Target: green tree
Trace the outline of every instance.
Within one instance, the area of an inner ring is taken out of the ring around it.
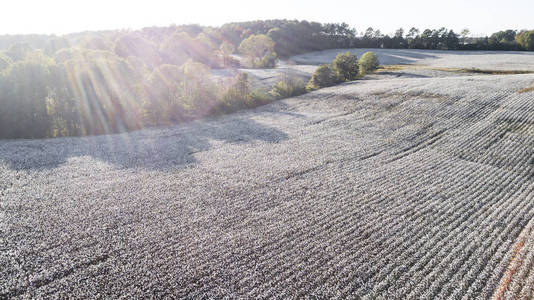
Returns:
[[[52,55],[56,52],[61,49],[67,48],[71,47],[69,42],[66,38],[62,37],[56,37],[58,38],[54,38],[50,39],[47,45],[44,50],[47,55]]]
[[[216,54],[216,50],[218,50],[218,47],[212,43],[209,37],[202,31],[193,41],[193,51],[191,51],[193,60],[204,64],[210,67],[219,67],[217,60]]]
[[[12,64],[12,60],[7,56],[1,53],[0,54],[0,71],[7,68],[8,66]]]
[[[166,125],[182,121],[186,119],[186,105],[184,99],[184,94],[182,90],[183,86],[181,84],[184,79],[184,75],[183,68],[173,65],[161,65],[151,73],[146,83],[146,88],[147,94],[143,104],[143,116],[146,123],[150,125]]]
[[[126,131],[141,128],[141,104],[138,95],[138,87],[141,83],[142,76],[125,60],[108,51],[95,51],[89,50],[81,56],[67,61],[63,64],[68,76],[68,82],[71,93],[79,108],[81,134],[99,134]]]
[[[273,52],[269,52],[262,57],[257,66],[257,67],[262,68],[274,68],[278,59],[277,55]]]
[[[408,32],[406,35],[406,40],[408,49],[409,48],[417,48],[417,45],[419,37],[420,32],[418,28],[412,27]]]
[[[111,41],[107,38],[106,37],[97,35],[98,36],[89,36],[84,39],[81,43],[81,47],[84,49],[92,50],[113,51],[114,45],[112,41]]]
[[[340,81],[351,81],[357,79],[359,71],[358,60],[356,56],[350,52],[344,52],[346,53],[341,53],[336,56],[332,63],[333,69]]]
[[[220,45],[219,49],[223,59],[223,65],[224,67],[228,67],[230,64],[231,59],[231,55],[235,52],[235,46],[230,43],[226,41],[225,41]]]
[[[371,72],[377,69],[379,65],[379,61],[375,53],[371,52],[365,52],[360,59],[359,63],[360,67],[360,70],[362,74],[366,74]]]
[[[128,58],[129,56],[133,56],[139,58],[148,66],[152,69],[157,66],[161,64],[161,58],[156,44],[146,39],[141,36],[133,34],[122,35],[115,43],[114,49],[114,53],[123,58]]]
[[[271,38],[263,34],[257,35],[250,35],[249,37],[242,41],[238,48],[239,52],[247,56],[252,67],[274,67],[274,63],[276,62],[276,58],[274,50],[275,43]]]
[[[47,99],[47,113],[50,119],[50,137],[80,135],[81,133],[79,109],[79,106],[70,89],[69,76],[64,67],[64,65],[52,65],[50,69],[51,80],[50,78],[49,93]]]
[[[516,38],[515,36],[516,41],[523,49],[528,50],[534,50],[534,30],[530,31],[523,31],[516,35]]]
[[[318,89],[324,87],[332,86],[338,82],[337,76],[331,65],[325,65],[323,64],[318,67],[312,76],[306,87],[307,90],[310,91]]]
[[[237,110],[246,107],[252,106],[252,96],[250,91],[250,87],[247,73],[239,73],[233,80],[232,84],[227,88],[223,94],[220,99],[219,106],[221,111],[225,112],[229,112]]]
[[[449,50],[454,50],[458,49],[459,43],[459,39],[457,34],[452,30],[450,30],[447,34],[445,41],[446,45],[446,48]]]
[[[194,50],[193,44],[194,44],[193,40],[187,33],[183,32],[176,32],[173,34],[161,44],[160,49],[161,52],[164,57],[164,63],[169,64],[173,64],[179,66],[183,64],[192,57],[193,48]]]
[[[470,31],[468,28],[464,28],[461,32],[460,34],[462,39],[462,43],[463,41],[464,43],[469,36],[471,32]]]
[[[184,78],[181,83],[184,100],[189,113],[194,117],[200,117],[209,115],[215,111],[216,109],[217,96],[216,87],[211,79],[211,75],[209,67],[201,63],[189,60],[182,66],[183,70]]]
[[[1,110],[0,113],[0,136],[4,138],[40,138],[49,136],[50,132],[50,120],[47,111],[47,99],[49,95],[50,71],[50,66],[48,61],[33,59],[29,60],[19,61],[13,64],[6,69],[2,79],[0,95]]]
[[[408,34],[406,36],[407,39],[414,39],[418,36],[420,32],[418,28],[412,27],[408,32]]]
[[[14,61],[19,61],[24,59],[29,52],[33,51],[33,49],[29,44],[25,43],[17,43],[12,45],[11,45],[7,51],[4,53],[8,56]]]

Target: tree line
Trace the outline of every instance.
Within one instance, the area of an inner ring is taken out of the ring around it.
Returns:
[[[148,28],[138,31],[114,31],[95,33],[84,33],[60,37],[51,37],[47,40],[40,36],[23,36],[23,42],[10,36],[6,39],[15,42],[0,52],[0,138],[34,138],[102,134],[129,131],[151,126],[167,125],[262,104],[269,100],[267,92],[251,90],[247,74],[238,74],[233,78],[215,79],[210,69],[236,67],[242,64],[260,68],[274,67],[277,57],[274,51],[274,42],[265,35],[251,35],[235,46],[212,28],[193,25]],[[237,50],[246,57],[246,61],[240,62],[233,55]]]
[[[378,29],[370,27],[359,33],[356,29],[351,27],[346,23],[328,23],[324,24],[315,22],[288,20],[267,20],[224,24],[220,29],[223,34],[235,43],[252,34],[266,34],[276,43],[275,50],[282,58],[309,51],[337,48],[377,48],[410,49],[457,50],[519,50],[534,51],[534,30],[506,30],[497,32],[485,37],[470,38],[470,32],[466,29],[459,33],[443,27],[436,29],[420,29],[413,27],[407,30],[400,28],[392,35],[384,34]]]
[[[85,32],[60,36],[25,35],[21,36],[0,36],[0,138],[32,138],[97,134],[128,131],[151,126],[165,125],[263,104],[270,99],[304,92],[304,85],[292,79],[285,79],[270,93],[251,89],[246,74],[237,74],[234,78],[215,80],[211,73],[212,69],[237,67],[270,68],[275,66],[278,58],[315,50],[362,47],[379,48],[512,50],[534,50],[534,31],[503,31],[481,39],[469,38],[467,33],[457,34],[451,30],[441,29],[420,31],[414,28],[405,33],[401,28],[391,37],[371,28],[360,34],[346,23],[324,24],[315,22],[284,20],[270,20],[226,24],[220,27],[206,27],[195,25],[152,27],[134,31],[128,30]],[[247,59],[239,60],[234,53],[241,53]]]

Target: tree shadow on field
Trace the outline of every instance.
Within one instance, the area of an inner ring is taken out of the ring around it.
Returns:
[[[73,137],[31,140],[14,140],[0,141],[0,164],[5,163],[9,169],[23,170],[53,169],[65,163],[70,159],[91,157],[98,161],[109,163],[120,168],[138,168],[154,170],[161,170],[183,168],[198,162],[195,158],[196,153],[210,150],[216,142],[231,143],[247,143],[258,142],[277,143],[288,138],[287,134],[279,130],[262,124],[249,118],[247,113],[239,113],[221,117],[181,124],[165,128],[153,128],[127,133],[85,137]]]
[[[358,57],[369,51],[375,52],[379,60],[382,65],[397,65],[412,64],[420,60],[431,59],[435,59],[439,57],[428,52],[422,52],[417,50],[403,49],[360,49],[363,51],[358,51],[359,53]]]

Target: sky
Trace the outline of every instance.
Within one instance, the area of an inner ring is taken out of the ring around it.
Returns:
[[[534,0],[404,0],[320,0],[293,1],[289,0],[267,0],[261,1],[247,0],[199,0],[187,1],[153,0],[148,1],[130,0],[2,0],[0,7],[0,34],[63,34],[91,30],[126,29],[138,29],[151,26],[167,26],[171,24],[195,24],[218,26],[228,22],[264,19],[293,19],[323,22],[345,22],[362,33],[367,27],[379,29],[385,34],[389,34],[401,27],[408,29],[414,26],[421,29],[445,27],[459,32],[464,28],[469,28],[474,36],[480,36],[506,29],[534,29],[534,20],[531,15],[534,10]]]

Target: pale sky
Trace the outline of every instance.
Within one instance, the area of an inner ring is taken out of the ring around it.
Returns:
[[[370,26],[385,33],[391,33],[401,26],[407,30],[413,26],[423,29],[445,27],[458,31],[468,27],[474,35],[490,34],[498,30],[511,29],[534,29],[534,20],[531,15],[534,10],[534,0],[444,0],[440,1],[426,0],[320,0],[293,1],[289,0],[266,0],[262,1],[244,0],[204,0],[182,1],[158,0],[143,1],[135,0],[0,0],[0,34],[26,34],[30,33],[53,34],[62,34],[90,30],[123,29],[137,29],[149,26],[167,26],[171,24],[189,24],[193,23],[215,26],[234,21],[244,21],[262,19],[293,19],[326,22],[346,22],[360,32]]]

